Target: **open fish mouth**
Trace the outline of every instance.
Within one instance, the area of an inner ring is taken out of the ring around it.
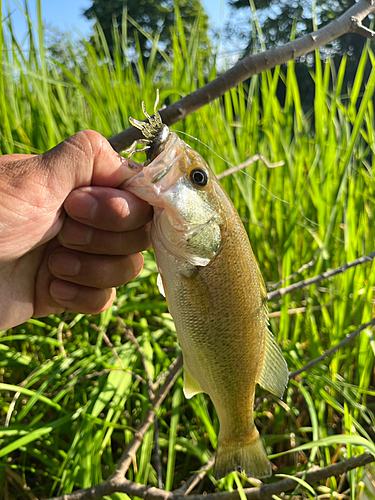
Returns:
[[[163,177],[169,173],[173,165],[171,164],[170,164],[163,170],[158,173],[155,173],[151,181],[152,184],[155,184],[163,179]]]
[[[140,172],[124,183],[123,187],[142,199],[154,206],[162,206],[160,198],[167,190],[173,189],[173,186],[180,180],[181,176],[178,168],[173,168],[180,158],[183,152],[179,144],[180,140],[176,134],[172,133],[163,150],[150,164],[146,163]]]

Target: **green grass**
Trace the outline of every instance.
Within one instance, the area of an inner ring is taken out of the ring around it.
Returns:
[[[261,161],[222,181],[243,220],[266,282],[270,284],[285,278],[314,258],[314,264],[302,274],[307,278],[373,251],[375,238],[374,93],[375,71],[371,73],[364,93],[360,93],[366,61],[375,61],[371,50],[364,50],[351,91],[342,87],[346,61],[344,57],[338,70],[316,58],[316,69],[311,76],[315,91],[314,108],[304,114],[293,63],[255,77],[173,127],[193,137],[181,135],[219,173],[259,152],[273,162],[285,161],[283,166],[268,170]],[[0,334],[0,484],[6,485],[15,498],[27,498],[8,482],[10,467],[39,498],[90,486],[108,477],[148,406],[148,388],[126,370],[147,377],[136,347],[126,337],[118,317],[133,330],[142,349],[153,381],[164,371],[179,352],[173,323],[156,285],[156,267],[150,251],[141,277],[119,289],[114,308],[99,316],[67,315],[33,320]],[[129,126],[128,117],[142,118],[141,101],[152,111],[157,87],[160,91],[161,102],[174,102],[216,76],[215,61],[198,51],[194,36],[187,46],[181,29],[174,36],[173,59],[165,55],[165,63],[156,63],[156,46],[146,66],[140,59],[133,66],[116,50],[112,64],[101,32],[97,32],[98,53],[90,45],[67,40],[65,48],[70,60],[54,61],[46,51],[37,52],[44,37],[39,15],[39,27],[29,26],[27,52],[15,40],[10,18],[5,19],[0,32],[0,153],[41,153],[79,130],[92,128],[109,137]],[[289,385],[282,406],[272,399],[259,402],[255,419],[278,471],[289,475],[316,464],[322,466],[373,448],[375,418],[374,355],[374,329],[367,329],[351,344]],[[281,315],[271,319],[271,327],[282,347],[291,370],[297,369],[333,346],[374,315],[375,263],[368,263],[315,286],[295,292],[269,304],[271,312],[281,311]],[[210,400],[202,394],[185,401],[180,378],[158,412],[163,484],[167,490],[175,489],[206,462],[217,443],[218,420]],[[146,435],[127,476],[131,480],[156,486],[153,426]],[[363,469],[351,472],[347,485],[352,499],[359,498]],[[216,485],[221,491],[239,487],[239,480],[232,475]],[[100,332],[105,331],[118,352],[124,371]],[[279,102],[276,91],[279,85],[285,86],[285,102]],[[325,485],[332,494],[338,490],[335,478]],[[215,489],[210,474],[203,487],[208,491]],[[289,315],[287,310],[305,306],[303,313]],[[111,498],[125,500],[126,494],[115,494]],[[117,37],[117,48],[126,42]],[[100,376],[86,377],[110,369]],[[0,487],[0,499],[6,498]]]

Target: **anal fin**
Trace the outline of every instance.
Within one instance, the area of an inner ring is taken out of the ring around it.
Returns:
[[[280,398],[282,398],[289,379],[288,367],[281,350],[270,330],[267,328],[264,357],[261,372],[258,380],[257,381],[262,387]]]
[[[192,398],[196,394],[204,392],[201,388],[199,384],[191,374],[189,370],[186,366],[186,364],[184,364],[184,385],[183,389],[185,397],[188,399]]]

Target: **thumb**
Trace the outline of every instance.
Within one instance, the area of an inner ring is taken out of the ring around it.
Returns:
[[[65,198],[69,192],[78,187],[93,185],[107,187],[117,187],[138,172],[141,167],[135,163],[129,161],[115,152],[108,141],[100,134],[92,130],[88,130],[73,135],[52,149],[37,157],[47,176],[49,189],[58,188],[60,193],[64,192]]]

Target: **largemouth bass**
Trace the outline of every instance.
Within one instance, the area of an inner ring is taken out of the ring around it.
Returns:
[[[148,152],[144,169],[125,184],[125,188],[154,206],[154,215],[151,234],[154,251],[170,313],[173,317],[184,360],[184,393],[187,399],[201,392],[207,393],[215,405],[220,424],[214,471],[214,478],[218,479],[235,470],[241,471],[252,477],[263,478],[271,475],[271,468],[253,419],[253,408],[256,383],[281,398],[288,382],[288,369],[281,351],[268,327],[267,295],[264,283],[247,235],[234,206],[212,171],[200,155],[163,124],[155,106],[155,114],[151,117],[144,111],[148,121],[142,123],[131,118],[131,123],[142,130]]]

